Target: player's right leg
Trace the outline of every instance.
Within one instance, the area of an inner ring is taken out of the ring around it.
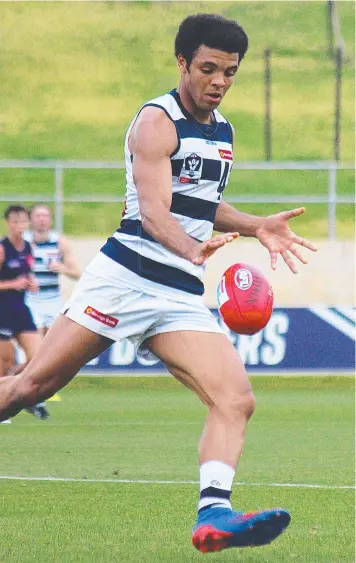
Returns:
[[[236,512],[231,509],[230,498],[235,468],[242,451],[246,424],[254,410],[254,399],[244,367],[237,352],[225,335],[211,332],[181,330],[157,334],[147,339],[145,344],[153,354],[161,359],[175,377],[195,392],[208,408],[208,415],[199,447],[200,475],[200,496],[197,519],[192,540],[195,547],[202,552],[213,552],[229,547],[242,547],[262,545],[269,543],[283,532],[290,522],[290,516],[288,512],[279,508],[250,513]],[[206,322],[208,328],[209,318]]]
[[[71,380],[86,363],[98,355],[112,344],[111,340],[96,333],[75,322],[63,315],[59,316],[41,343],[40,348],[21,374],[0,379],[0,421],[15,415],[22,409],[47,399],[71,381]]]

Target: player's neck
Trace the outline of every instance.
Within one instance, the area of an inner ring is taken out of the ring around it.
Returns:
[[[33,239],[35,243],[40,243],[45,242],[48,240],[49,236],[49,231],[35,231],[34,229],[33,234]]]
[[[24,240],[21,234],[17,235],[13,235],[9,234],[8,237],[9,240],[12,245],[15,249],[20,251],[24,249]]]
[[[182,88],[180,84],[177,89],[180,99],[182,103],[185,108],[194,118],[194,119],[203,124],[207,125],[211,125],[213,122],[213,111],[204,111],[197,107],[192,98],[189,94],[186,89]]]

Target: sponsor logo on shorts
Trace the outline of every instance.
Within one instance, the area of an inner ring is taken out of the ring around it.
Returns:
[[[246,269],[239,269],[235,274],[235,283],[237,287],[241,290],[247,290],[251,287],[253,279],[252,275],[250,271]]]
[[[231,160],[231,162],[233,158],[233,154],[231,150],[219,149],[219,154],[221,158],[227,160]]]
[[[110,327],[112,328],[116,327],[119,321],[113,317],[110,316],[102,313],[94,308],[88,305],[85,309],[84,313],[105,325]]]

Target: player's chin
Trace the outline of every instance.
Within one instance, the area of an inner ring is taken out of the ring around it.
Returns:
[[[222,100],[222,98],[219,98],[215,99],[207,97],[208,98],[205,98],[202,104],[201,108],[205,110],[211,111],[217,108],[220,104]]]

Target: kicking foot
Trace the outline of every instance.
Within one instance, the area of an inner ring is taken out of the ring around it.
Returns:
[[[288,512],[279,508],[252,513],[238,513],[226,508],[213,508],[209,507],[199,512],[196,525],[193,530],[192,541],[193,545],[200,551],[204,553],[221,551],[226,548],[237,547],[248,547],[259,546],[268,544],[280,535],[289,524],[291,518]]]

